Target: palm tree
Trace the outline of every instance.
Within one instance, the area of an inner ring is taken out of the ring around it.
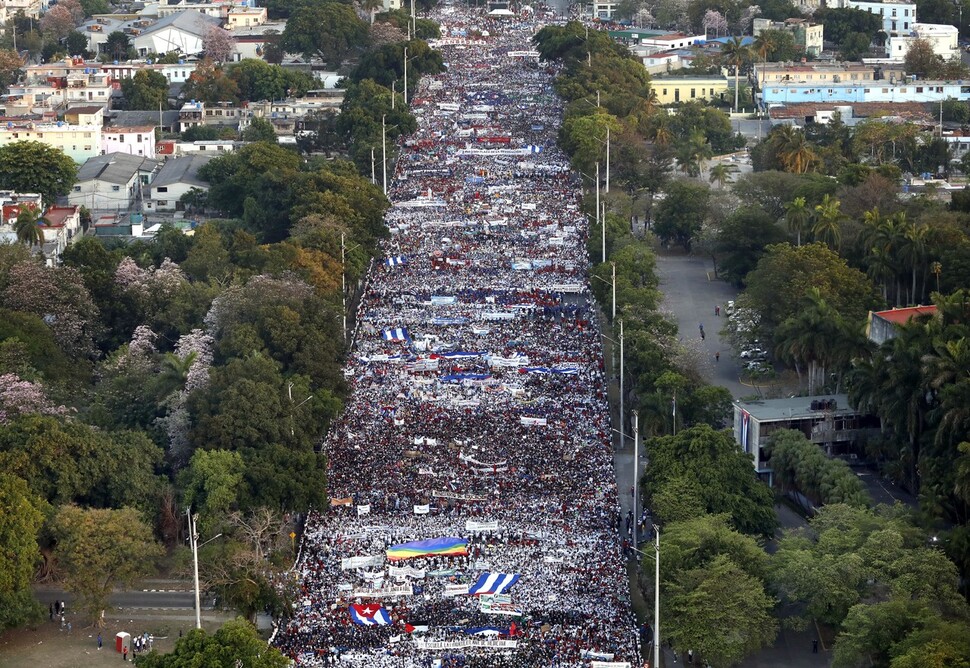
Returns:
[[[738,36],[733,36],[726,42],[721,51],[722,59],[728,64],[734,67],[735,89],[734,112],[737,113],[739,104],[739,73],[740,67],[746,63],[750,57],[750,49],[743,44],[743,38]]]
[[[761,57],[764,66],[766,64],[768,54],[773,52],[777,46],[777,38],[774,31],[762,31],[755,39],[752,45],[753,50]],[[761,80],[758,84],[759,90],[762,94],[762,102],[763,104],[764,71],[763,72]]]
[[[18,241],[29,246],[41,245],[44,240],[44,235],[42,227],[48,225],[49,221],[45,218],[37,206],[29,206],[22,204],[19,209],[18,215],[14,225],[14,230]]]
[[[900,255],[910,264],[912,280],[910,294],[910,300],[913,305],[917,303],[916,291],[917,283],[917,269],[921,267],[925,258],[929,226],[924,223],[918,223],[913,221],[904,227],[902,243],[899,249]]]
[[[840,210],[841,202],[826,193],[819,205],[815,206],[815,220],[812,228],[812,232],[816,239],[821,240],[836,250],[841,246],[842,231],[841,227],[844,216]]]
[[[662,111],[653,116],[652,127],[650,133],[653,142],[661,146],[666,146],[673,140],[673,131],[670,124],[670,117],[666,112]]]
[[[812,214],[806,203],[806,197],[796,197],[794,200],[785,206],[785,218],[789,231],[796,234],[797,242],[797,246],[801,246],[801,234],[811,220]]]
[[[798,174],[806,173],[816,165],[819,159],[814,149],[800,129],[791,125],[778,127],[772,134],[771,142],[779,159],[785,171]]]
[[[723,188],[726,184],[731,182],[731,177],[738,169],[733,165],[724,163],[720,163],[711,167],[709,174],[709,183],[717,183],[719,188]]]

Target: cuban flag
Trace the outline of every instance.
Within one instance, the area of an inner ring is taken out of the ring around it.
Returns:
[[[391,625],[391,620],[389,614],[384,608],[376,604],[364,605],[357,605],[355,604],[350,606],[349,610],[352,621],[357,624],[362,625]]]
[[[404,256],[390,256],[385,259],[385,265],[389,267],[394,267],[406,264],[408,259]]]
[[[497,594],[502,594],[513,586],[522,577],[518,574],[513,574],[493,573],[485,572],[480,576],[478,580],[469,590],[468,595]]]
[[[383,339],[389,341],[405,341],[410,340],[407,328],[399,327],[397,328],[387,329],[383,331]]]

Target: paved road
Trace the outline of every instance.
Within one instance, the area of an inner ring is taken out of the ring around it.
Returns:
[[[186,609],[190,610],[194,608],[194,596],[190,583],[178,581],[147,581],[128,591],[115,591],[109,599],[110,605],[115,609],[128,611],[133,610],[173,610]],[[45,606],[55,600],[64,600],[67,604],[68,610],[72,609],[74,596],[58,587],[39,586],[34,589],[38,600]],[[202,596],[202,609],[211,609],[213,602],[211,597]]]
[[[728,283],[713,278],[713,263],[708,259],[689,256],[674,252],[666,252],[657,256],[657,267],[660,280],[660,289],[664,296],[663,307],[673,315],[679,327],[681,340],[692,350],[696,351],[698,365],[702,373],[709,382],[726,387],[735,398],[752,395],[754,390],[739,383],[740,368],[729,343],[721,338],[720,331],[727,321],[722,308],[728,300],[734,300],[739,291]],[[704,325],[705,339],[701,340],[699,330],[700,324]],[[721,317],[715,317],[715,305],[721,306]],[[716,362],[714,355],[720,351],[720,360]]]

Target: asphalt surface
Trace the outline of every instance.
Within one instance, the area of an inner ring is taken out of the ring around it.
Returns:
[[[117,590],[109,597],[109,605],[118,611],[153,610],[194,610],[194,595],[190,583],[173,580],[160,581],[148,579],[131,590]],[[74,596],[58,587],[48,586],[37,586],[34,591],[37,598],[44,606],[56,600],[65,601],[69,610],[73,607]],[[211,610],[213,606],[212,597],[202,596],[201,603],[202,610]]]

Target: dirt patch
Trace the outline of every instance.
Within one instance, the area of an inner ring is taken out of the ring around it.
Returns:
[[[89,626],[68,614],[72,629],[63,628],[57,623],[45,621],[36,625],[9,631],[0,635],[0,668],[99,668],[103,666],[118,666],[122,656],[115,651],[115,634],[123,631],[135,636],[146,632],[155,635],[154,648],[161,652],[171,652],[181,630],[185,632],[194,627],[194,618],[191,613],[164,614],[160,612],[149,615],[141,613],[124,616],[117,611],[105,617],[106,626],[101,629],[103,648],[99,651],[96,645],[99,629]],[[220,621],[202,623],[207,631],[213,631],[221,625]]]

